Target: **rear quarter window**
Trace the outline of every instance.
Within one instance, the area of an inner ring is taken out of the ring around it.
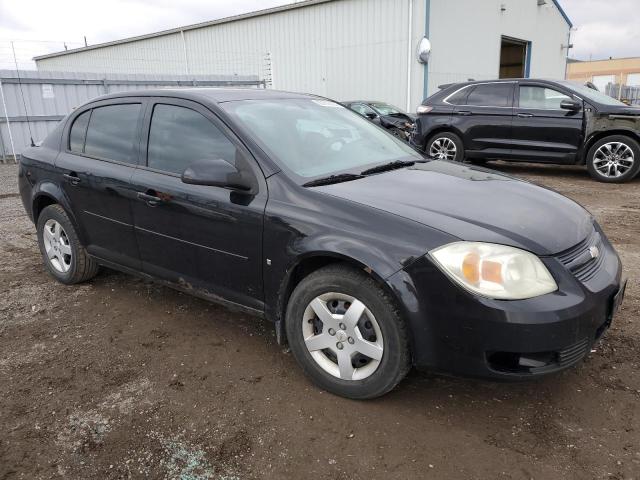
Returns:
[[[138,122],[141,108],[141,104],[119,104],[94,108],[92,112],[87,130],[84,152],[87,155],[99,158],[133,164],[137,163],[136,145],[138,137]]]
[[[87,128],[91,111],[90,109],[75,118],[70,131],[69,140],[69,148],[72,152],[81,153],[84,151],[84,146]]]

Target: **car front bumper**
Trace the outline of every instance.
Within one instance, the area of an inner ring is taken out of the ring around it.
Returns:
[[[624,287],[621,283],[621,263],[614,249],[602,234],[602,258],[597,264],[597,270],[581,281],[556,257],[541,258],[558,283],[558,291],[530,299],[509,301],[489,299],[472,294],[453,284],[425,255],[388,279],[402,305],[412,333],[414,363],[417,367],[450,374],[510,380],[521,380],[562,370],[576,364],[588,354],[596,341],[607,329],[624,293]]]

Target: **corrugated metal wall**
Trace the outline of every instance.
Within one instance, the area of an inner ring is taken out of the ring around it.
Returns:
[[[14,158],[30,145],[32,138],[35,143],[42,141],[63,117],[75,108],[91,99],[103,94],[163,87],[229,85],[264,86],[263,82],[256,76],[216,75],[124,75],[85,73],[20,71],[20,78],[14,70],[0,70],[0,160]]]
[[[37,62],[39,70],[73,71],[77,69],[101,72],[180,73],[223,73],[256,74],[264,79],[266,53],[271,53],[274,88],[319,94],[342,100],[354,99],[364,96],[406,107],[407,59],[409,49],[408,20],[410,2],[406,0],[340,0],[199,28],[131,42],[44,59]],[[424,0],[413,0],[415,12],[415,43],[424,33]],[[421,76],[421,66],[415,62],[414,68]],[[421,94],[421,85],[417,91],[416,102]]]

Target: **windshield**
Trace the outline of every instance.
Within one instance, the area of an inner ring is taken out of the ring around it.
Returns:
[[[228,113],[251,134],[260,146],[285,170],[295,175],[300,180],[342,173],[358,173],[377,164],[382,164],[398,160],[418,161],[424,158],[408,145],[397,139],[358,114],[336,103],[326,100],[305,98],[301,99],[279,99],[234,101],[220,104]]]
[[[399,109],[398,108],[388,104],[384,103],[371,103],[371,106],[379,112],[379,114],[383,115],[387,115],[402,114],[403,112]]]
[[[576,82],[564,82],[565,86],[566,85],[576,92],[577,94],[585,99],[593,101],[601,104],[615,106],[627,106],[627,105],[603,93]]]

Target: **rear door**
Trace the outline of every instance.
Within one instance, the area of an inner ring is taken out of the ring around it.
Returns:
[[[262,234],[264,210],[267,198],[266,183],[260,169],[249,152],[232,133],[210,110],[195,102],[168,98],[153,99],[147,111],[142,142],[146,149],[146,160],[136,171],[132,180],[137,197],[133,204],[133,212],[143,271],[208,296],[214,296],[259,310],[263,309],[262,282]],[[241,193],[219,187],[184,184],[181,180],[181,173],[192,163],[205,158],[223,159],[240,169],[251,171],[258,182],[259,188],[256,194]]]
[[[471,85],[467,87],[463,91],[454,93],[451,97],[455,99],[457,104],[454,109],[451,121],[452,125],[462,133],[467,157],[501,157],[508,156],[511,152],[511,131],[513,116],[513,98],[515,82],[492,82]]]
[[[571,93],[549,85],[532,82],[521,82],[518,87],[516,97],[515,115],[513,125],[513,157],[521,159],[530,159],[541,162],[562,163],[574,163],[583,138],[583,123],[584,109],[577,111],[564,110],[560,108],[560,103],[564,100],[583,100],[573,97]]]
[[[138,161],[139,153],[139,138],[142,122],[143,101],[132,97],[94,103],[92,107],[76,112],[67,124],[63,136],[65,144],[56,160],[56,166],[61,178],[61,185],[82,231],[88,253],[93,255],[137,270],[140,265],[131,212],[131,199],[135,197],[130,181]]]

